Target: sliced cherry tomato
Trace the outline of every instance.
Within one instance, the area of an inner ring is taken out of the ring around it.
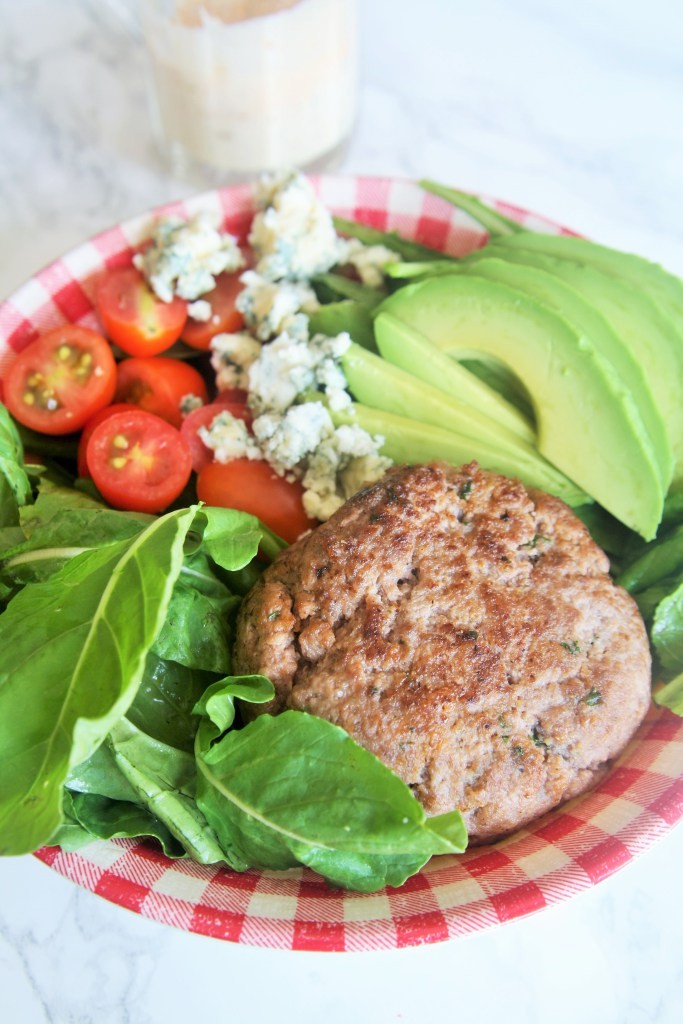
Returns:
[[[204,467],[199,474],[197,483],[198,498],[206,504],[232,508],[250,513],[255,516],[287,542],[292,543],[305,531],[315,526],[316,522],[308,517],[302,504],[303,488],[299,481],[291,482],[277,475],[265,461],[254,461],[246,459],[238,459],[225,463],[212,462]]]
[[[185,417],[180,428],[181,433],[187,442],[191,452],[193,469],[196,473],[213,460],[214,454],[212,450],[205,445],[198,433],[199,429],[203,427],[208,427],[219,414],[229,412],[235,417],[243,420],[249,429],[251,427],[252,415],[246,404],[232,403],[213,403],[202,406],[194,410]]]
[[[152,356],[169,348],[180,336],[187,319],[187,303],[177,296],[167,303],[158,298],[150,288],[141,272],[133,266],[109,270],[98,282],[95,294],[96,304],[105,334],[128,354],[135,356]]]
[[[136,409],[132,411],[113,414],[95,427],[88,443],[86,455],[89,472],[102,497],[115,508],[130,511],[157,513],[169,506],[181,493],[191,476],[191,459],[189,450],[179,431],[155,415]]]
[[[125,359],[118,365],[115,398],[117,402],[131,403],[166,420],[173,425],[179,428],[182,422],[181,401],[186,395],[195,395],[205,403],[209,399],[206,385],[200,373],[186,362],[168,357],[158,357]]]
[[[103,408],[88,420],[83,428],[79,442],[77,457],[77,469],[79,477],[87,477],[90,475],[88,470],[86,452],[88,442],[95,428],[102,422],[110,416],[120,412],[129,411],[133,411],[138,408],[132,404],[120,403],[114,403]]]
[[[207,321],[197,321],[189,317],[181,333],[182,340],[194,348],[208,351],[212,337],[219,333],[233,333],[241,330],[244,324],[243,315],[236,309],[235,301],[243,286],[239,280],[242,270],[237,273],[219,275],[216,279],[216,285],[211,291],[201,296],[201,300],[206,300],[211,307],[211,318]]]
[[[103,336],[94,331],[73,325],[65,325],[43,335],[28,345],[9,367],[4,380],[5,402],[12,415],[24,425],[39,432],[54,435],[66,434],[79,430],[92,415],[112,400],[116,383],[116,366],[110,345]]]

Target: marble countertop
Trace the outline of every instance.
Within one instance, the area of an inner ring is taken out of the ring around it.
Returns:
[[[447,1017],[531,1023],[551,1018],[555,1024],[579,1020],[604,1024],[679,1022],[683,1015],[683,916],[680,892],[683,827],[677,828],[624,870],[567,903],[455,942],[401,951],[365,954],[290,953],[231,945],[158,925],[92,896],[28,856],[0,863],[0,1016],[10,1024],[85,1022],[143,1024],[217,1018],[260,1022],[275,1014],[282,1024],[399,1022],[411,1024]],[[628,0],[569,5],[546,0],[483,0],[475,5],[459,0],[368,0],[362,3],[362,89],[358,126],[341,171],[430,177],[529,207],[604,242],[646,255],[683,275],[683,118],[683,18],[678,0],[651,0],[646,8]],[[147,121],[142,50],[124,26],[125,0],[27,0],[22,4],[0,0],[0,240],[0,295],[5,296],[43,264],[102,228],[149,207],[197,191],[197,183],[172,179],[153,147]]]

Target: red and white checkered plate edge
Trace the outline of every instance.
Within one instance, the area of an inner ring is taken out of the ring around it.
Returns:
[[[683,815],[683,720],[653,706],[642,727],[608,776],[594,791],[569,803],[507,839],[487,847],[474,848],[459,857],[437,857],[402,887],[365,895],[330,889],[322,879],[307,870],[235,873],[223,867],[168,860],[152,843],[124,840],[98,841],[70,855],[54,847],[40,849],[35,856],[63,875],[104,898],[153,919],[181,929],[248,945],[297,950],[342,951],[380,950],[442,941],[531,913],[568,898],[612,875],[674,826]],[[244,239],[253,213],[251,190],[247,185],[216,190],[136,217],[95,237],[45,268],[0,306],[0,377],[16,353],[40,333],[66,321],[97,327],[92,298],[92,282],[103,269],[127,264],[158,213],[191,214],[203,208],[219,212],[227,229]],[[312,179],[324,202],[339,215],[402,234],[452,254],[463,254],[482,244],[485,237],[471,219],[408,181],[385,178],[325,176]],[[490,199],[500,211],[538,230],[556,233],[571,232],[530,213]]]

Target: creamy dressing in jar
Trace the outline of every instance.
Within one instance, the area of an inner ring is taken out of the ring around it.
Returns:
[[[193,162],[237,177],[291,165],[306,168],[326,166],[343,147],[352,130],[357,98],[357,0],[185,0],[179,3],[148,0],[144,8],[144,24],[154,84],[158,133],[177,171]]]

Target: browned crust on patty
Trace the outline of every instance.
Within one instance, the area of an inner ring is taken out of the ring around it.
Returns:
[[[276,686],[276,700],[266,710],[301,709],[339,724],[407,782],[430,815],[461,808],[473,842],[484,842],[508,833],[591,786],[626,744],[646,713],[650,698],[650,652],[644,625],[633,600],[608,577],[609,562],[583,525],[561,501],[471,464],[457,469],[441,464],[395,468],[344,505],[330,520],[281,554],[242,603],[236,634],[235,671],[265,673]]]

